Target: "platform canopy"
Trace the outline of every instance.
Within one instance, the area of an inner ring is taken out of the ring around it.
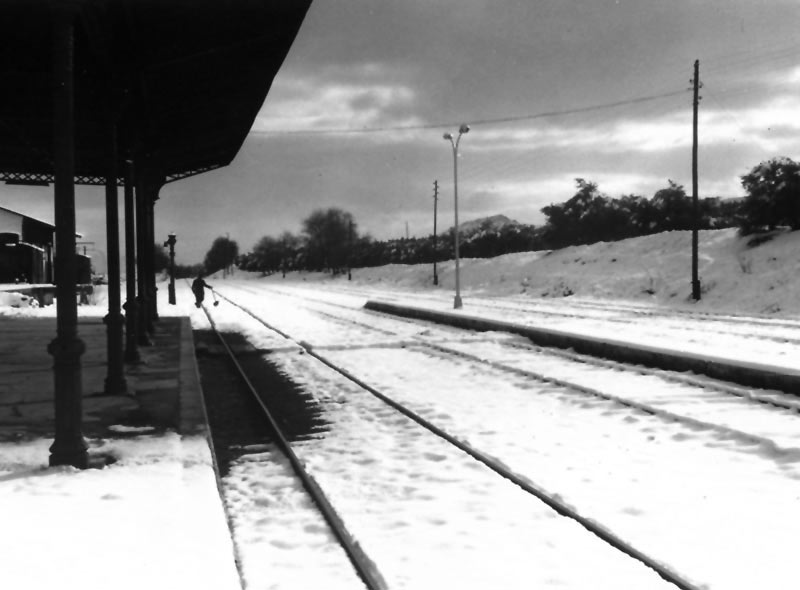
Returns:
[[[54,170],[53,141],[53,24],[57,14],[65,8],[75,10],[75,181],[84,184],[103,184],[107,164],[109,119],[116,120],[120,159],[131,157],[147,161],[151,171],[167,182],[230,164],[241,146],[296,35],[311,0],[1,0],[0,13],[0,181],[30,183],[51,182]]]

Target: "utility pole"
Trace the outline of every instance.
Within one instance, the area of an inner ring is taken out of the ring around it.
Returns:
[[[409,238],[409,228],[407,220],[405,223],[405,237],[407,241]]]
[[[348,280],[350,281],[352,277],[351,276],[352,259],[353,249],[353,224],[352,219],[349,222],[349,227],[348,231],[349,237],[348,267]]]
[[[433,284],[438,287],[437,260],[437,215],[438,193],[438,180],[434,180],[434,214],[433,237]]]
[[[229,256],[231,252],[230,243],[229,232],[226,232],[226,242],[225,246],[226,252],[226,263],[223,269],[223,278],[227,277],[230,272],[231,263],[229,260]]]
[[[693,94],[693,137],[692,160],[692,198],[693,216],[692,239],[692,298],[698,302],[701,298],[700,282],[698,276],[698,239],[699,217],[698,186],[698,127],[699,89],[702,85],[699,80],[699,60],[694,61]]]

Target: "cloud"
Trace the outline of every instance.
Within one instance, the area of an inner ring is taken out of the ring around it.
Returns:
[[[471,137],[471,149],[477,152],[559,150],[577,150],[611,154],[655,153],[688,148],[692,145],[691,107],[687,106],[682,112],[674,110],[657,116],[630,118],[622,116],[593,124],[578,120],[574,123],[539,123],[508,129],[497,128],[481,129]],[[718,102],[701,104],[698,126],[701,146],[705,148],[738,142],[748,142],[766,151],[795,150],[799,147],[800,120],[795,116],[800,108],[800,97],[784,94],[765,99],[759,103],[745,107],[727,108]]]
[[[599,171],[590,171],[586,174],[582,175],[562,173],[518,180],[476,184],[468,189],[478,197],[467,197],[471,199],[483,199],[487,198],[500,199],[508,205],[519,206],[529,201],[534,197],[546,204],[565,201],[576,193],[576,178],[581,177],[596,183],[601,192],[613,196],[638,192],[644,188],[656,187],[654,191],[667,185],[663,176],[631,173],[614,173]]]
[[[367,78],[374,79],[361,82],[352,82],[345,80],[329,81],[313,77],[284,80],[269,97],[253,125],[252,133],[306,133],[336,131],[346,132],[386,126],[417,126],[422,122],[413,112],[417,97],[415,90],[404,84],[387,82],[376,79],[381,70],[377,65],[370,64],[361,68]]]

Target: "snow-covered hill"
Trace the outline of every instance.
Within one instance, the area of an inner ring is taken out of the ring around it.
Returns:
[[[499,214],[493,216],[481,218],[465,222],[459,224],[460,234],[463,239],[468,239],[474,234],[481,232],[496,232],[509,225],[515,226],[520,224],[504,215]]]
[[[703,299],[697,303],[691,301],[691,233],[687,231],[667,232],[620,241],[572,247],[549,252],[530,252],[510,254],[490,259],[461,259],[462,293],[478,292],[484,295],[524,294],[533,297],[561,297],[568,296],[647,301],[661,305],[767,315],[800,315],[800,232],[777,233],[767,239],[739,236],[735,229],[701,231],[699,235],[699,273]],[[374,268],[354,269],[352,276],[355,283],[383,285],[398,289],[454,289],[454,262],[448,261],[438,264],[439,287],[432,286],[432,265],[390,265]],[[305,281],[348,281],[346,276],[331,277],[321,273],[299,273]]]

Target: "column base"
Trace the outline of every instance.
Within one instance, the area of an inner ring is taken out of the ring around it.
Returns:
[[[70,465],[79,469],[87,469],[90,465],[86,442],[81,437],[80,441],[74,441],[68,445],[61,443],[57,449],[55,442],[50,448],[49,465],[54,466]]]
[[[54,441],[50,448],[49,464],[53,466],[60,465],[70,465],[84,470],[88,465],[87,444],[82,435],[82,370],[80,358],[85,351],[85,345],[79,337],[69,336],[57,336],[48,346],[48,352],[53,356],[54,362],[53,368],[55,391],[55,434]]]
[[[128,393],[127,382],[124,377],[114,377],[108,376],[104,381],[104,393],[111,395],[123,395]]]
[[[140,354],[137,347],[126,347],[123,358],[124,362],[129,363],[138,363],[142,362]]]

